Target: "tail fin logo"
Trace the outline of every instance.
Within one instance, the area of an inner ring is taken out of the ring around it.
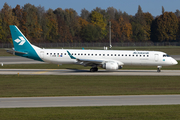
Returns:
[[[17,43],[20,43],[17,45],[22,45],[26,42],[24,38],[20,36],[18,36],[20,37],[15,40],[13,40]]]

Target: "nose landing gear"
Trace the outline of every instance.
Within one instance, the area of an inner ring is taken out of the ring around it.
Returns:
[[[157,72],[161,72],[161,70],[162,66],[157,66]]]

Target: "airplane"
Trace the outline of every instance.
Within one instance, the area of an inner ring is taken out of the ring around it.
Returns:
[[[104,68],[105,69],[109,71],[114,71],[120,69],[125,65],[134,65],[153,66],[157,66],[157,72],[161,72],[160,67],[165,66],[175,65],[179,63],[174,59],[165,53],[164,52],[156,51],[147,51],[125,50],[95,50],[73,49],[43,49],[36,46],[30,43],[28,40],[18,28],[18,27],[14,25],[10,25],[10,29],[13,43],[14,47],[12,51],[11,52],[16,55],[40,61],[43,61],[48,63],[61,64],[76,64],[85,66],[89,66],[93,67],[89,71],[94,72],[98,71],[98,67]]]

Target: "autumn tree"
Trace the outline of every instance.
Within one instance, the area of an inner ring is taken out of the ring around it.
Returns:
[[[95,26],[84,19],[80,17],[79,16],[78,21],[81,27],[81,29],[80,33],[81,37],[84,42],[98,42],[96,41],[100,38],[101,32],[99,31],[101,31],[99,27],[97,26]]]
[[[111,20],[112,24],[112,39],[117,42],[123,42],[127,40],[130,40],[131,38],[132,31],[132,27],[130,23],[129,22],[124,20],[122,16],[121,16],[118,21],[113,20],[113,19]]]
[[[5,32],[3,28],[2,18],[1,17],[1,13],[0,16],[0,43],[4,42],[3,38],[4,40],[5,38]]]
[[[101,34],[101,28],[97,26],[95,26],[91,24],[86,24],[88,25],[85,25],[81,31],[81,35],[82,39],[86,42],[98,42],[99,38],[100,40]]]
[[[162,14],[164,14],[165,10],[163,6],[162,7]]]
[[[111,21],[111,35],[112,41],[116,42],[120,40],[122,34],[120,26],[118,22],[119,21],[117,21],[113,19]]]
[[[117,14],[117,9],[116,9],[113,7],[108,7],[106,10],[106,11],[108,15],[109,20],[113,20],[112,19],[114,20],[115,18],[116,12]]]
[[[81,10],[81,15],[80,16],[81,18],[86,20],[86,21],[90,22],[90,12],[84,8],[84,9]]]
[[[35,40],[39,40],[41,36],[42,32],[42,28],[41,27],[38,23],[38,15],[37,8],[33,5],[29,4],[25,4],[23,8],[24,12],[27,12],[25,13],[26,15],[25,14],[26,19],[26,23],[25,23],[27,28],[28,28],[27,32],[29,33],[26,33],[30,36],[27,36],[31,39],[29,40],[34,40],[34,42],[36,42]]]
[[[54,12],[56,16],[58,24],[58,41],[63,42],[67,42],[65,43],[69,42],[67,43],[72,42],[73,42],[73,38],[71,33],[70,31],[69,24],[70,20],[69,22],[69,17],[67,15],[65,11],[60,8],[57,8]],[[67,20],[68,22],[65,21]]]
[[[175,13],[176,16],[179,17],[180,17],[180,11],[177,9]]]
[[[52,9],[49,9],[46,14],[47,20],[48,20],[47,23],[47,27],[48,29],[46,34],[46,38],[51,42],[57,42],[56,37],[57,39],[58,31],[58,25],[57,20],[55,14],[54,14]]]
[[[135,18],[134,16],[131,20],[133,35],[132,33],[132,38],[136,41],[141,41],[148,40],[148,39],[147,35],[148,36],[146,31],[145,30],[146,22],[144,18],[142,9],[141,8],[139,4],[138,9],[138,10],[136,14],[135,13]]]
[[[101,30],[101,35],[100,39],[102,39],[106,36],[107,32],[106,27],[107,23],[106,25],[106,21],[101,13],[94,11],[92,11],[91,16],[91,23],[96,26],[100,28]]]
[[[17,19],[19,23],[20,23],[18,27],[19,27],[19,28],[25,36],[30,36],[28,34],[28,30],[26,25],[26,21],[27,13],[19,6],[21,5],[17,5],[14,9],[13,7],[13,15],[16,16]]]
[[[38,24],[39,24],[41,29],[42,29],[41,32],[41,37],[39,41],[40,42],[46,42],[48,31],[49,30],[48,27],[48,18],[46,14],[46,12],[44,8],[45,7],[39,6],[37,8]]]
[[[143,13],[143,16],[146,24],[143,26],[145,31],[146,36],[146,40],[150,40],[151,38],[151,29],[152,21],[154,20],[152,15],[148,12],[147,13]]]
[[[3,42],[11,42],[12,43],[11,35],[9,29],[9,25],[15,25],[19,26],[19,23],[16,17],[14,15],[13,17],[12,8],[6,3],[5,3],[1,11],[2,21],[3,25],[2,23],[2,28],[4,31],[4,36],[3,34],[4,39],[3,37]]]
[[[165,12],[164,14],[155,19],[155,21],[153,23],[152,34],[153,32],[152,39],[154,41],[159,41],[157,42],[165,41],[169,41],[176,40],[176,36],[178,29],[178,20],[175,14],[171,12]]]

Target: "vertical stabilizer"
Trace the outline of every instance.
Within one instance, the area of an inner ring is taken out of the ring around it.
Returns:
[[[28,40],[17,27],[18,26],[12,25],[10,25],[10,29],[13,43],[14,47],[14,50],[18,52],[16,52],[14,53],[19,56],[26,57],[37,60],[42,61],[40,57],[38,55],[36,50],[38,49],[42,49],[38,47],[32,47],[35,45],[31,45],[31,44]],[[25,53],[27,54],[22,54],[18,53],[19,52]]]

